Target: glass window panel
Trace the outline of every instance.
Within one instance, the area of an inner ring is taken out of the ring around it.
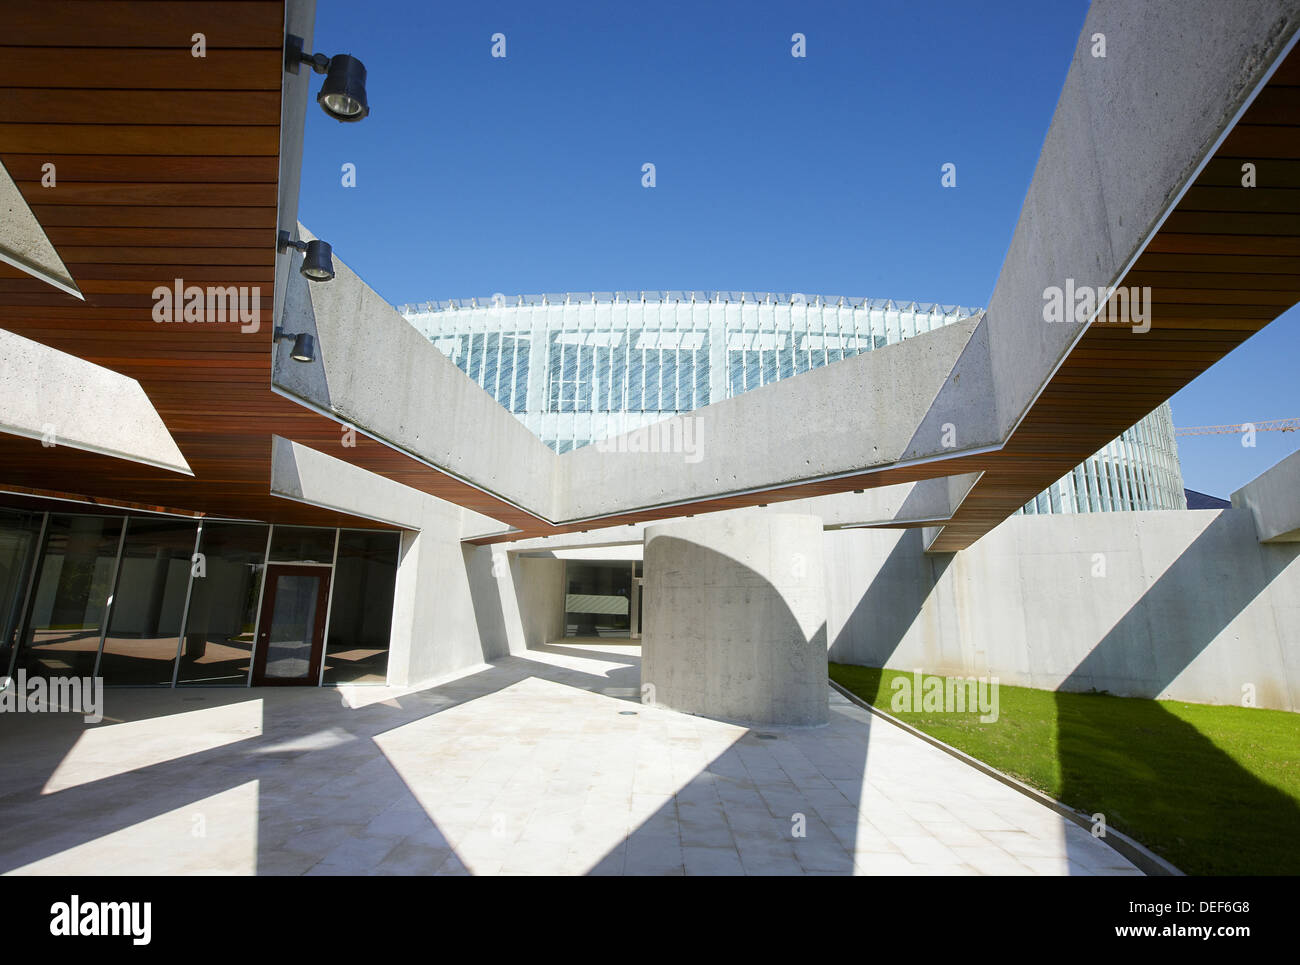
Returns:
[[[93,674],[124,517],[51,515],[24,643],[17,656],[16,668],[26,670],[29,676],[66,676],[87,677]]]
[[[270,562],[300,562],[331,563],[333,559],[335,540],[335,530],[330,528],[288,526],[276,525],[274,529],[270,557]]]
[[[44,514],[32,512],[0,510],[0,674],[8,673],[21,620],[21,615]]]
[[[338,557],[333,580],[324,677],[326,684],[386,683],[392,612],[400,537],[398,533],[343,530],[340,535]]]
[[[181,683],[228,685],[243,685],[247,679],[266,549],[267,525],[205,522],[199,550],[204,556],[204,576],[193,580],[188,618],[186,624],[178,678]]]
[[[275,581],[274,603],[271,618],[264,673],[269,678],[300,679],[310,670],[312,648],[321,578],[315,575],[281,574]]]
[[[99,671],[106,684],[171,685],[197,528],[197,520],[132,517],[128,523]]]
[[[630,598],[632,570],[626,563],[584,563],[569,561],[566,565],[566,636],[591,637],[601,636],[626,637],[630,632]]]

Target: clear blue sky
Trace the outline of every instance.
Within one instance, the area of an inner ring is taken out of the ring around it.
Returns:
[[[392,303],[507,293],[665,289],[788,291],[985,305],[996,280],[1088,7],[1084,0],[914,0],[903,2],[586,3],[318,0],[315,50],[356,54],[367,65],[371,116],[359,124],[338,124],[316,108],[308,112],[300,218]],[[1292,311],[1173,398],[1176,425],[1203,425],[1300,415],[1293,373],[1300,336],[1300,312]],[[1183,471],[1188,487],[1224,496],[1300,446],[1300,434],[1263,433],[1249,450],[1232,436],[1181,439]],[[957,188],[940,187],[940,166],[957,165]],[[807,35],[807,58],[791,57],[791,34]],[[492,35],[505,33],[507,58],[491,58]],[[344,162],[357,165],[357,187],[340,185]],[[641,187],[644,162],[656,164],[657,187]]]

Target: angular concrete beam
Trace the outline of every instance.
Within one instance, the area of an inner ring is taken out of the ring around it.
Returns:
[[[430,466],[462,480],[545,520],[552,517],[555,454],[416,330],[335,255],[336,278],[326,283],[308,283],[297,271],[302,255],[292,250],[282,326],[291,334],[310,333],[316,338],[316,360],[310,364],[291,361],[287,342],[277,347],[272,374],[273,388]],[[310,239],[312,234],[300,226],[301,237]]]
[[[1230,3],[1219,0],[1184,0],[1134,3],[1130,0],[1094,0],[1090,7],[1004,263],[987,308],[992,384],[1001,437],[1008,438],[1086,326],[1043,321],[1044,290],[1051,286],[1113,286],[1122,279],[1287,48],[1300,20],[1300,0],[1252,0]],[[1105,35],[1105,57],[1093,56],[1096,35]]]
[[[0,330],[0,431],[140,463],[192,476],[193,472],[140,384],[134,379],[7,331]]]
[[[1300,0],[1247,0],[1238,4],[1209,0],[1134,3],[1129,0],[1093,0],[1004,263],[986,311],[989,370],[962,359],[920,433],[922,443],[934,434],[939,419],[954,421],[958,445],[992,437],[1005,444],[1104,304],[1083,323],[1047,323],[1043,317],[1046,288],[1116,286],[1123,278],[1296,39],[1300,18]],[[971,375],[986,380],[993,394],[991,407],[964,412],[959,385]],[[1093,56],[1101,37],[1105,44],[1105,57]],[[939,536],[927,532],[927,548]]]
[[[84,301],[83,295],[4,165],[0,161],[0,260]]]
[[[697,514],[697,519],[724,519],[746,514],[805,514],[820,518],[826,530],[864,527],[899,528],[948,519],[978,477],[978,472],[947,477],[940,477],[866,490],[860,493],[841,493],[776,503],[771,505]],[[510,553],[543,555],[571,550],[596,550],[642,544],[646,526],[671,524],[689,518],[683,516],[651,522],[601,528],[526,539],[498,544]]]
[[[458,539],[465,529],[464,519],[468,518],[471,532],[475,527],[476,519],[486,519],[478,514],[316,450],[273,434],[270,491],[277,496],[412,530],[424,529],[433,507],[437,507],[440,525],[445,526],[449,515],[461,517],[463,523],[454,530]]]
[[[621,446],[617,438],[606,447],[588,446],[559,457],[451,362],[337,257],[332,282],[311,285],[296,272],[301,256],[291,250],[282,325],[289,332],[315,335],[318,355],[313,363],[292,362],[285,344],[276,349],[272,383],[278,391],[551,523],[574,522],[654,506],[685,504],[726,493],[769,488],[896,464],[961,356],[981,319],[971,318],[724,401],[670,421],[685,429],[686,452],[600,451]],[[922,458],[949,458],[955,454],[937,435]],[[969,379],[966,406],[977,407],[986,388]],[[311,233],[299,225],[299,236],[310,240]],[[847,415],[845,399],[855,400]]]
[[[737,396],[652,426],[559,456],[558,520],[572,522],[597,519],[633,509],[684,504],[719,495],[756,491],[898,465],[980,321],[973,317]],[[937,436],[914,459],[952,458],[956,453]],[[970,380],[962,385],[968,407],[979,407],[984,388]],[[660,451],[638,451],[647,445]]]
[[[1300,542],[1300,451],[1296,451],[1232,494],[1230,498],[1234,508],[1250,510],[1259,540],[1266,543]]]

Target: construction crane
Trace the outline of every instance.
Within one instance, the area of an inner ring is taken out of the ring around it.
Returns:
[[[1229,425],[1189,427],[1175,428],[1175,436],[1183,436],[1218,434],[1237,434],[1252,430],[1256,432],[1274,431],[1289,432],[1300,430],[1300,418],[1264,420],[1258,422]]]

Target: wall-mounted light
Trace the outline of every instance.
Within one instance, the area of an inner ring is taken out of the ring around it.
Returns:
[[[292,248],[304,253],[303,263],[299,272],[310,281],[329,281],[335,277],[332,261],[332,249],[329,243],[319,240],[314,240],[307,242],[293,240],[289,232],[282,229],[278,235],[277,249],[281,254]]]
[[[286,340],[292,340],[293,344],[290,355],[293,360],[298,362],[309,363],[315,361],[314,342],[314,337],[308,333],[290,334],[281,327],[277,326],[274,330],[274,343]]]
[[[357,122],[369,115],[369,109],[366,94],[366,69],[360,60],[346,54],[329,57],[320,53],[310,54],[305,52],[303,39],[294,35],[286,35],[285,68],[292,73],[298,73],[301,64],[309,64],[316,73],[325,74],[326,78],[317,97],[317,102],[328,115],[342,122]]]

